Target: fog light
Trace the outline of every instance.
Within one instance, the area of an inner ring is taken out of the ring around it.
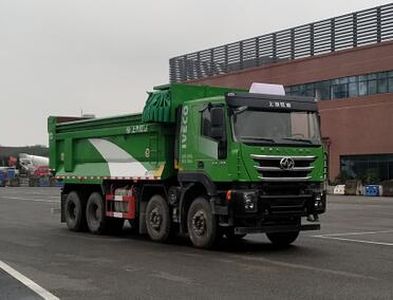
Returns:
[[[246,199],[245,202],[245,209],[248,210],[254,210],[255,208],[255,203],[250,199]]]
[[[314,202],[314,208],[317,209],[321,208],[323,206],[321,194],[319,193],[315,195]]]
[[[243,197],[244,208],[246,212],[256,212],[257,210],[257,198],[255,193],[245,193],[244,192]]]

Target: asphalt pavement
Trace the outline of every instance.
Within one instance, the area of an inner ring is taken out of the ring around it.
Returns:
[[[303,232],[294,245],[286,249],[277,249],[270,244],[263,234],[249,235],[241,243],[230,243],[224,239],[214,251],[194,249],[186,239],[179,238],[170,243],[162,244],[149,241],[147,237],[134,235],[126,229],[121,236],[95,236],[88,233],[69,232],[59,221],[59,190],[55,188],[0,188],[0,261],[29,279],[53,295],[61,299],[262,299],[393,299],[393,198],[382,198],[330,196],[328,200],[328,212],[321,217],[322,231]],[[38,294],[0,268],[0,299],[39,299]]]

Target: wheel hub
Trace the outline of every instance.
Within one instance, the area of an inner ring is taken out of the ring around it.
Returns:
[[[95,214],[96,220],[99,220],[101,216],[101,211],[99,207],[96,207]]]
[[[150,217],[150,223],[151,227],[155,229],[155,230],[159,230],[162,222],[162,217],[160,212],[158,208],[154,208],[151,212]]]
[[[94,222],[99,222],[99,221],[101,217],[101,209],[97,206],[99,205],[93,204],[90,207],[90,213],[91,217]]]
[[[194,232],[199,236],[205,234],[206,230],[206,217],[203,211],[200,210],[195,213],[192,219],[192,227]]]
[[[75,220],[76,216],[78,212],[77,213],[77,208],[75,204],[74,203],[70,203],[69,206],[68,210],[70,219]]]

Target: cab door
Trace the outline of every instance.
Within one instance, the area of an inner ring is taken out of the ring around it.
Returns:
[[[212,181],[229,181],[231,176],[228,167],[228,147],[226,111],[223,104],[207,104],[209,105],[200,106],[198,110],[199,115],[197,119],[198,134],[195,137],[196,148],[197,150],[194,155],[195,163],[194,167],[199,172],[203,172],[208,175]]]

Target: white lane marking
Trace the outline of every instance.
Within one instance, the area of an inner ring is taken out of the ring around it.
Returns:
[[[8,196],[3,199],[8,200],[15,200],[22,201],[35,202],[52,203],[60,203],[60,200],[54,201],[56,200],[51,200],[35,199],[29,199],[18,197],[10,196]]]
[[[323,273],[348,277],[364,279],[373,280],[378,280],[377,278],[365,275],[357,274],[344,271],[335,270],[331,269],[315,267],[306,265],[291,263],[280,261],[264,258],[260,257],[246,256],[236,255],[232,255],[229,257],[239,258],[243,260],[250,261],[257,261],[267,263],[278,266],[283,267],[303,270]]]
[[[354,236],[367,235],[380,234],[389,233],[393,233],[393,230],[386,230],[382,231],[358,232],[337,233],[329,234],[315,235],[311,237],[326,239],[336,240],[343,241],[370,244],[388,246],[393,246],[393,243],[384,242],[380,242],[365,240],[355,239],[349,238],[345,238],[345,236]]]
[[[28,278],[11,267],[2,261],[0,259],[0,268],[19,281],[37,294],[47,300],[59,300],[59,298],[54,295],[37,284]]]
[[[313,237],[322,237],[320,236],[327,237],[334,237],[345,236],[360,235],[364,235],[373,234],[392,233],[393,231],[393,230],[386,230],[382,231],[377,231],[359,232],[351,232],[337,233],[327,234],[317,235]]]
[[[324,236],[316,236],[314,237],[325,239],[337,240],[342,241],[354,242],[358,243],[371,244],[378,245],[389,246],[393,246],[393,243],[376,242],[364,240],[351,239],[345,238],[336,237]]]

